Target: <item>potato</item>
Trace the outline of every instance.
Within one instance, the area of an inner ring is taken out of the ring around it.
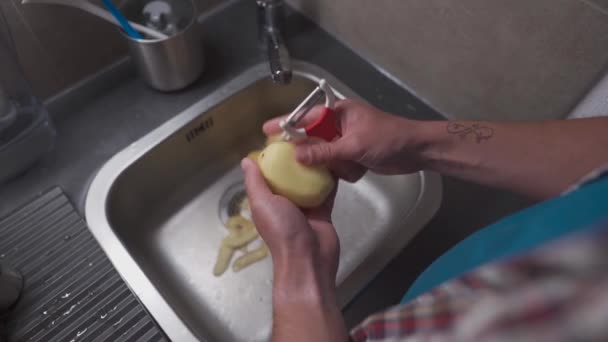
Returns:
[[[257,150],[250,152],[247,157],[252,160],[257,161],[258,158],[261,152],[260,150]]]
[[[331,174],[327,168],[318,166],[305,166],[297,161],[295,155],[295,146],[287,142],[275,142],[267,146],[258,157],[258,163],[261,171],[266,181],[273,193],[286,197],[295,204],[303,208],[312,208],[320,206],[335,187],[335,182]]]
[[[282,134],[279,133],[279,134],[272,135],[267,137],[266,142],[266,146],[270,145],[275,142],[279,142],[284,140],[283,139]]]

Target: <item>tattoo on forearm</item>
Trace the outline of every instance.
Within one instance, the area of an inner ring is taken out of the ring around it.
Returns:
[[[451,122],[447,124],[446,130],[449,134],[458,136],[463,140],[472,135],[478,144],[486,140],[490,140],[494,135],[494,129],[490,127],[479,125],[481,124],[471,124],[467,125],[459,123]]]

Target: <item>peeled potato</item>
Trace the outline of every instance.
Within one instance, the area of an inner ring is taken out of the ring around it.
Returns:
[[[272,135],[268,137],[267,136],[266,142],[266,146],[267,146],[275,142],[278,142],[283,141],[282,134],[274,134],[276,135]]]
[[[257,159],[259,156],[261,152],[260,150],[256,150],[251,152],[250,152],[247,157],[252,160],[257,161]]]
[[[262,173],[273,193],[283,196],[287,198],[300,207],[305,208],[312,208],[320,206],[335,187],[335,183],[333,178],[327,168],[316,166],[315,167],[307,166],[297,162],[295,155],[295,146],[290,143],[281,141],[272,143],[264,149],[258,158],[258,163]]]

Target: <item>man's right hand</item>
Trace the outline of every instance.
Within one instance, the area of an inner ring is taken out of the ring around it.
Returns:
[[[307,144],[302,144],[297,147],[297,157],[300,162],[306,164],[322,164],[327,165],[341,178],[353,182],[362,177],[367,170],[382,174],[403,174],[416,172],[422,169],[423,165],[422,154],[423,144],[415,138],[420,127],[419,123],[382,112],[366,104],[352,100],[344,100],[337,103],[335,110],[339,126],[342,132],[342,137],[330,142],[322,142]],[[281,132],[279,125],[281,118],[276,118],[264,124],[264,132],[268,135],[273,135]],[[302,125],[307,125],[321,114],[322,107],[317,106],[303,119]]]

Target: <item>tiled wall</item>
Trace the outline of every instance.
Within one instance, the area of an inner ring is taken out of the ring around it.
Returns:
[[[434,106],[449,116],[456,118],[523,119],[539,119],[565,116],[603,73],[608,61],[608,0],[458,0],[287,0],[363,55],[391,72]]]
[[[27,77],[32,85],[35,93],[42,98],[51,96],[80,80],[119,59],[127,54],[127,47],[121,36],[113,26],[79,10],[56,5],[21,5],[21,0],[0,0],[0,7],[4,13],[11,31],[15,38],[18,55]],[[199,9],[204,11],[222,0],[196,0]],[[115,4],[120,5],[124,0],[115,0]],[[94,1],[99,4],[99,0]]]

